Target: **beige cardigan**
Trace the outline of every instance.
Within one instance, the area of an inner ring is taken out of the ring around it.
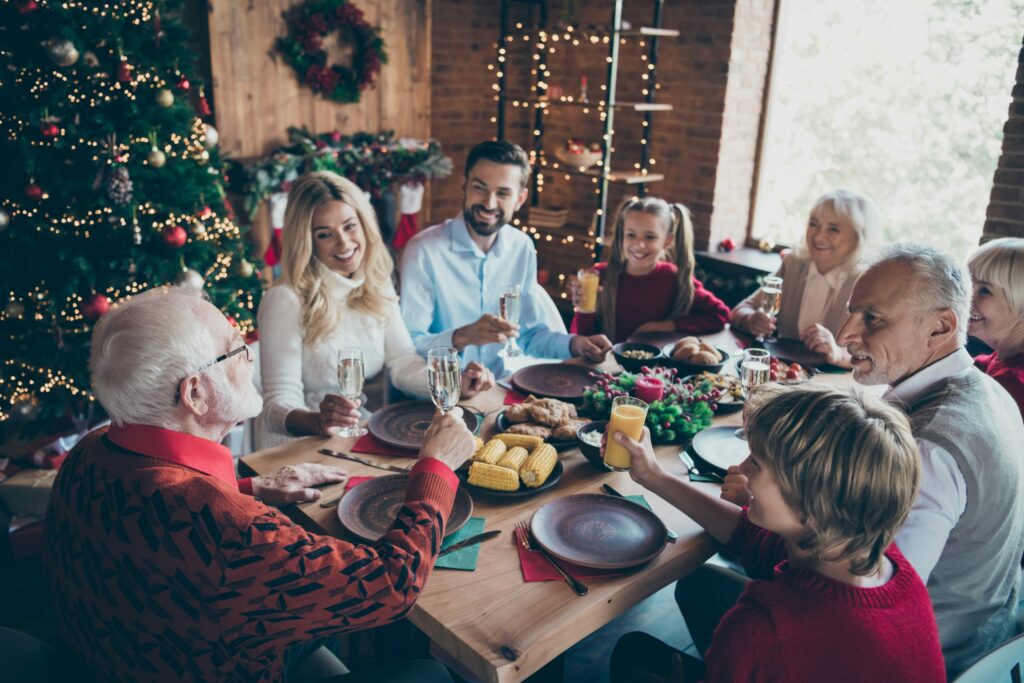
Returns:
[[[777,319],[777,326],[779,337],[789,339],[799,339],[801,330],[798,329],[799,309],[811,263],[810,257],[791,254],[785,257],[776,275],[783,278],[783,290],[781,306]],[[858,266],[844,282],[837,294],[828,306],[824,320],[818,321],[836,335],[848,317],[847,307],[855,282],[862,269]],[[737,305],[736,309],[746,305],[757,309],[762,303],[762,290],[758,289]]]

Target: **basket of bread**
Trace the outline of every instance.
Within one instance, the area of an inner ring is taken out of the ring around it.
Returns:
[[[671,365],[683,372],[696,373],[704,371],[718,373],[729,358],[729,354],[723,350],[713,346],[693,336],[687,336],[672,344],[666,345],[663,350],[665,357],[669,359]]]

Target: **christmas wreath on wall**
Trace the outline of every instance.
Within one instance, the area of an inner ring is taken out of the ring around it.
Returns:
[[[322,96],[337,102],[354,103],[359,101],[361,91],[372,85],[382,65],[388,60],[380,29],[369,24],[360,9],[346,0],[309,0],[290,9],[283,14],[288,30],[287,36],[277,38],[277,49],[303,82]],[[337,31],[351,48],[351,61],[347,64],[327,64],[328,53],[324,46],[325,39]]]

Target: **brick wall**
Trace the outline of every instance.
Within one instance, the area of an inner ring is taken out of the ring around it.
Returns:
[[[1013,87],[1008,119],[1005,125],[1002,153],[994,175],[994,182],[984,228],[983,240],[1006,236],[1024,237],[1024,46],[1019,55],[1015,86]]]
[[[693,211],[698,249],[728,236],[745,237],[764,81],[770,43],[773,0],[675,0],[666,4],[661,25],[681,31],[680,38],[660,40],[657,101],[673,104],[673,112],[654,112],[650,149],[655,163],[649,171],[666,174],[665,182],[648,184],[648,193],[686,204]],[[490,0],[433,0],[433,132],[456,162],[456,177],[434,184],[430,210],[434,221],[457,213],[461,199],[461,165],[471,145],[494,135],[493,73],[486,68],[493,59],[500,25],[499,2]],[[552,85],[561,86],[565,94],[578,95],[580,75],[588,77],[591,102],[604,97],[599,86],[605,82],[607,44],[565,47],[561,40],[548,58]],[[591,179],[567,178],[547,167],[541,205],[570,207],[570,220],[584,235],[597,204]],[[549,156],[570,137],[598,141],[602,126],[596,110],[552,106],[546,120],[545,148]],[[643,115],[618,109],[615,120],[613,170],[630,169],[640,160]],[[621,47],[617,100],[641,102],[647,45],[634,36]],[[538,243],[541,267],[556,273],[569,272],[588,255],[580,240],[564,245],[557,234],[550,242],[543,235]],[[531,45],[518,39],[508,49],[509,92],[528,88]],[[509,106],[507,110],[506,137],[530,149],[533,117],[530,108]],[[581,3],[580,25],[609,25],[611,2]],[[652,2],[628,0],[623,17],[635,27],[651,23]],[[509,23],[532,25],[531,7],[525,3],[514,3]],[[608,198],[609,222],[616,205],[635,188],[613,184]],[[561,17],[561,3],[550,2],[549,20]]]

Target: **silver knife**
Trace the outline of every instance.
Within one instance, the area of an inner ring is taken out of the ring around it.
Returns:
[[[620,498],[624,498],[626,497],[607,483],[603,485],[603,489],[609,494]],[[666,526],[668,540],[674,543],[678,538],[676,533]]]
[[[491,539],[499,535],[502,530],[492,530],[475,535],[468,538],[440,551],[438,557],[442,556]]]
[[[409,474],[410,468],[393,465],[381,464],[353,455],[325,448],[321,448],[318,452],[322,454],[337,458],[356,462],[368,466],[384,470]]]

